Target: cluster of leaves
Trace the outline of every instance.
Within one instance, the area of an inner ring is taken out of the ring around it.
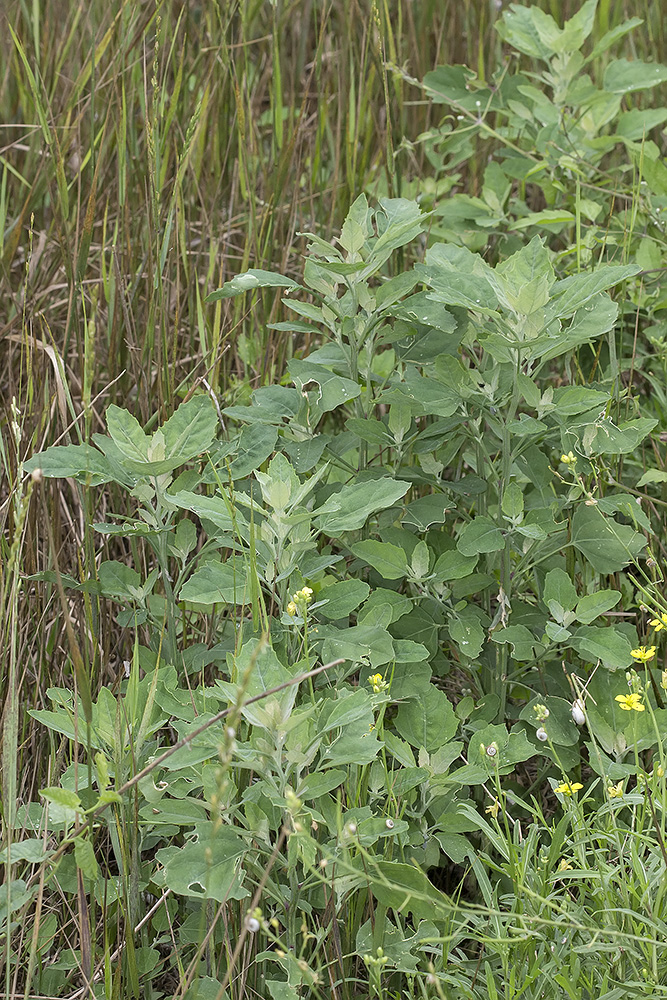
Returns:
[[[629,304],[657,325],[654,336],[663,336],[661,311],[665,306],[663,262],[667,200],[667,174],[660,142],[660,129],[667,119],[667,107],[642,104],[642,97],[667,82],[667,66],[638,59],[607,59],[608,51],[623,37],[643,23],[639,17],[630,18],[590,44],[598,5],[597,0],[588,0],[562,28],[539,7],[512,4],[495,26],[513,58],[487,82],[465,66],[441,66],[425,76],[422,89],[434,102],[450,109],[440,126],[420,136],[434,174],[419,182],[421,204],[433,209],[432,233],[473,250],[508,255],[536,232],[557,252],[561,268],[578,270],[597,260],[636,261],[644,275],[631,291]],[[460,191],[443,198],[461,178],[457,169],[473,158],[486,164],[475,194]],[[526,72],[519,67],[526,56],[535,61],[539,71]]]
[[[214,301],[280,287],[295,318],[276,329],[309,335],[318,348],[290,361],[281,383],[255,389],[249,404],[223,410],[204,392],[189,399],[150,436],[126,409],[109,407],[106,433],[89,443],[51,447],[25,464],[26,473],[72,478],[86,492],[110,482],[133,497],[136,515],[95,525],[102,534],[143,540],[155,557],[145,573],[118,560],[100,563],[96,580],[65,578],[64,585],[111,599],[134,642],[127,675],[116,692],[50,689],[51,709],[32,712],[36,719],[80,748],[58,782],[18,815],[35,836],[12,847],[8,864],[44,864],[65,893],[83,892],[110,914],[100,967],[83,948],[40,972],[44,993],[83,966],[102,996],[113,995],[108,956],[114,948],[132,950],[130,988],[153,989],[172,943],[182,951],[178,996],[220,997],[235,969],[237,937],[260,932],[274,946],[256,954],[266,996],[353,994],[351,974],[379,997],[385,987],[471,997],[486,936],[496,944],[483,969],[489,997],[497,977],[522,974],[525,997],[545,996],[544,957],[558,970],[557,987],[585,983],[569,996],[619,996],[664,982],[666,958],[654,942],[665,916],[664,889],[652,903],[652,930],[631,924],[661,876],[663,860],[664,734],[667,713],[649,645],[640,604],[662,615],[651,508],[641,491],[652,483],[650,436],[658,424],[620,384],[615,345],[620,300],[642,265],[608,262],[562,270],[558,252],[537,234],[492,265],[461,237],[433,240],[416,266],[387,279],[387,264],[433,222],[415,201],[382,198],[374,209],[363,194],[355,201],[335,243],[310,233],[302,283],[264,269],[241,273],[211,296]],[[541,124],[562,127],[569,106],[599,157],[576,138],[596,170],[609,145],[592,141],[630,88],[589,92],[579,53],[595,6],[590,3],[546,46],[547,23],[540,13],[533,55],[549,60],[559,119]],[[513,107],[530,84],[515,77],[471,99],[469,76],[459,71],[462,109]],[[568,881],[564,844],[576,839],[573,858],[581,870],[606,868],[599,893],[555,892]],[[630,838],[646,880],[633,900],[610,888],[621,872],[623,839]],[[36,878],[11,881],[1,916],[13,920],[37,895]],[[485,911],[457,904],[433,884],[458,871],[444,886],[460,892],[463,870],[471,874]],[[537,8],[514,8],[501,23],[516,46]],[[139,903],[146,892],[162,902],[139,929]],[[561,815],[555,824],[530,798],[536,787]],[[550,140],[521,133],[543,158],[553,155]],[[582,971],[577,954],[614,956]],[[599,910],[622,914],[600,929]],[[443,95],[454,82],[449,70],[438,77]],[[534,215],[522,228],[557,224]],[[351,973],[342,956],[360,956]]]

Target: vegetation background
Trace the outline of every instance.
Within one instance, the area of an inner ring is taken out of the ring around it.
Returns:
[[[20,462],[51,445],[85,440],[105,428],[104,414],[111,403],[128,408],[148,432],[160,425],[198,388],[209,387],[222,408],[249,402],[251,390],[280,381],[289,359],[316,346],[311,334],[275,329],[290,316],[274,293],[206,302],[207,294],[249,267],[274,270],[301,281],[307,231],[330,241],[357,196],[433,197],[432,169],[420,135],[440,122],[441,112],[415,84],[439,64],[466,64],[485,82],[505,62],[508,49],[493,27],[507,5],[483,0],[259,0],[72,3],[67,0],[8,0],[0,13],[0,333],[1,452],[0,523],[2,570],[0,637],[4,740],[2,776],[4,839],[13,836],[16,805],[39,801],[39,789],[56,784],[71,751],[28,713],[45,707],[49,688],[72,687],[72,660],[83,654],[94,698],[103,687],[116,688],[125,660],[132,659],[133,637],[117,624],[109,600],[90,601],[84,590],[69,593],[63,606],[57,586],[30,586],[28,577],[55,570],[74,580],[94,579],[101,558],[130,563],[145,577],[152,566],[150,549],[138,537],[115,535],[101,541],[91,527],[110,511],[131,514],[132,502],[116,485],[78,494],[59,479],[41,483],[24,509]],[[173,951],[158,978],[128,958],[117,976],[102,905],[88,913],[74,887],[41,886],[49,905],[25,904],[27,917],[2,960],[4,997],[37,996],[38,972],[70,945],[80,960],[91,934],[106,965],[99,996],[216,996],[216,992],[195,994],[191,971],[179,969]],[[639,30],[619,38],[615,56],[667,61],[665,12],[662,3],[600,0],[591,43],[631,16],[644,19]],[[480,195],[490,146],[477,135],[473,153],[456,168],[455,190]],[[466,996],[517,996],[472,954]],[[48,980],[53,996],[83,996],[76,962]],[[535,3],[561,23],[581,7],[571,0]],[[388,267],[402,270],[424,249],[417,244],[393,258]],[[406,974],[410,985],[390,987],[426,996],[427,980]],[[244,995],[267,995],[256,971]],[[339,982],[323,991],[332,996],[355,995]],[[384,988],[371,965],[369,989],[379,995]],[[588,996],[561,984],[554,996]],[[658,107],[665,98],[663,83],[649,98]],[[234,950],[234,927],[227,928],[226,948]],[[489,933],[489,953],[505,933]],[[350,958],[349,981],[360,971]],[[53,915],[44,937],[38,926]],[[520,57],[527,73],[535,61]]]

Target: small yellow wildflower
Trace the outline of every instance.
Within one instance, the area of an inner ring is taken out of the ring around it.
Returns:
[[[297,608],[296,604],[292,601],[290,601],[287,606],[286,610],[288,615],[295,617],[297,613]]]
[[[577,458],[571,450],[566,454],[561,454],[561,462],[566,465],[572,465],[576,464]]]
[[[650,620],[649,624],[658,632],[663,629],[667,628],[667,614],[663,613],[658,616],[660,617]]]
[[[633,693],[626,695],[620,695],[616,696],[615,700],[623,711],[633,711],[641,712],[645,711],[645,707],[641,701],[641,695],[637,693]]]
[[[662,765],[657,765],[659,766],[655,767],[653,772],[658,778],[662,778],[663,777],[665,773],[664,769]]]
[[[620,781],[615,785],[611,782],[607,788],[607,793],[610,799],[623,798],[623,783],[624,782]]]
[[[641,646],[636,649],[631,650],[632,657],[638,661],[646,663],[654,658],[656,650],[656,646],[644,647],[646,646]]]
[[[571,865],[567,859],[564,858],[560,861],[558,870],[561,871],[573,870],[573,866]]]
[[[378,694],[386,690],[388,686],[381,673],[377,673],[368,677],[368,683],[372,686],[373,693]]]
[[[493,818],[497,817],[500,810],[500,801],[495,797],[493,803],[485,809],[485,814],[490,814]]]
[[[576,782],[573,783],[569,782],[564,782],[555,788],[556,792],[567,796],[571,796],[583,788],[583,784]]]

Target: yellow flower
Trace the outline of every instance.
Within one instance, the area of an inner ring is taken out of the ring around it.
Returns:
[[[623,797],[623,782],[619,781],[616,785],[610,784],[607,788],[607,793],[610,799],[619,798]]]
[[[374,693],[379,694],[386,690],[388,686],[381,673],[377,673],[368,677],[368,682],[371,686]]]
[[[569,862],[569,861],[564,858],[560,861],[558,870],[561,871],[573,870],[573,866]]]
[[[646,663],[654,658],[656,650],[655,646],[646,647],[641,645],[639,648],[631,650],[632,657],[638,661]]]
[[[641,712],[645,711],[645,707],[641,701],[641,695],[637,693],[633,693],[626,695],[620,695],[616,696],[615,700],[623,711],[636,711]]]
[[[649,624],[654,628],[656,632],[657,632],[667,627],[667,614],[663,613],[659,617],[651,620]]]
[[[577,458],[571,450],[566,454],[561,454],[561,463],[568,465],[572,465],[576,464]]]
[[[292,601],[290,601],[286,609],[288,615],[295,617],[297,613],[297,608],[296,604]]]
[[[490,814],[493,818],[497,817],[500,810],[500,801],[495,797],[493,803],[485,809],[485,814]]]
[[[583,784],[576,782],[572,783],[566,782],[559,785],[555,788],[556,792],[567,796],[571,796],[578,791],[583,788]]]
[[[293,601],[297,603],[302,602],[308,603],[311,601],[313,592],[312,588],[308,587],[304,587],[293,595]]]

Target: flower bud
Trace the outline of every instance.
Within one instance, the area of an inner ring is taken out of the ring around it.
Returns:
[[[574,722],[579,726],[585,725],[586,719],[583,703],[580,699],[575,699],[571,708],[571,715]]]

